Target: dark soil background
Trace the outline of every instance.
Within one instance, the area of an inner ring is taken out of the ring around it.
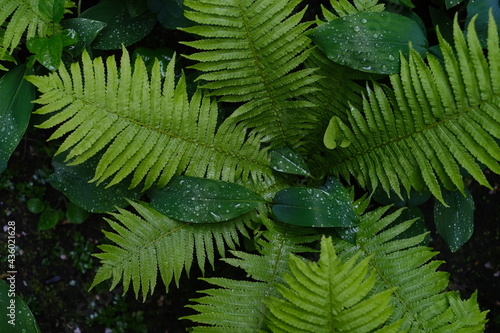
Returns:
[[[194,268],[189,279],[184,276],[179,289],[173,286],[167,295],[160,282],[155,293],[144,301],[136,299],[131,291],[122,297],[121,289],[108,291],[109,285],[104,283],[92,290],[88,291],[98,267],[98,260],[90,255],[99,251],[96,246],[104,241],[101,229],[108,227],[102,215],[94,214],[83,224],[72,224],[63,219],[55,228],[45,231],[37,231],[38,215],[27,211],[26,201],[33,197],[43,197],[55,209],[65,210],[66,199],[44,181],[52,171],[49,156],[58,144],[44,143],[46,137],[33,137],[27,134],[9,161],[9,168],[0,177],[0,226],[5,227],[8,221],[16,221],[18,253],[16,260],[17,271],[17,290],[30,307],[36,318],[42,332],[184,332],[192,323],[177,318],[192,313],[190,309],[183,306],[192,298],[197,297],[196,290],[205,289],[209,286],[196,278],[202,274]],[[462,297],[469,297],[477,289],[479,303],[483,310],[489,309],[487,332],[500,332],[500,176],[488,173],[488,178],[494,189],[490,190],[473,182],[468,185],[474,197],[476,208],[475,232],[471,240],[455,253],[451,253],[444,242],[434,232],[431,237],[431,246],[441,253],[436,258],[447,261],[441,268],[451,273],[449,289],[461,291]],[[216,274],[236,277],[242,273],[221,263]],[[427,216],[432,216],[432,203],[422,206]],[[6,265],[2,264],[0,274],[1,279],[6,279]],[[0,257],[5,258],[6,246],[1,246]],[[4,243],[6,235],[4,231],[0,235],[0,244]],[[38,135],[45,135],[45,131],[29,131]],[[209,268],[207,275],[215,274]]]

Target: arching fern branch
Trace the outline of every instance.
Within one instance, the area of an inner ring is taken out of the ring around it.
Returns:
[[[357,263],[360,253],[344,262],[337,257],[332,242],[331,238],[323,238],[321,242],[321,254],[318,262],[306,262],[303,258],[293,255],[290,260],[290,266],[291,274],[284,275],[288,286],[279,285],[278,289],[285,300],[273,297],[268,304],[270,310],[269,323],[272,332],[281,333],[303,333],[354,332],[358,333],[371,332],[397,332],[402,321],[383,326],[392,313],[393,308],[390,302],[392,290],[386,290],[373,294],[376,280],[374,270],[369,267],[369,257]]]
[[[330,3],[337,15],[325,8],[324,5],[321,5],[322,13],[327,22],[337,18],[354,14],[361,12],[380,12],[384,10],[384,4],[379,4],[377,0],[354,0],[352,4],[346,0],[330,0]]]
[[[474,22],[470,23],[466,40],[455,19],[454,30],[455,51],[440,35],[439,40],[444,59],[444,66],[430,54],[427,65],[418,53],[412,50],[408,61],[402,58],[401,73],[390,76],[393,90],[376,84],[367,90],[362,112],[353,106],[346,114],[348,118],[346,125],[351,129],[342,133],[353,143],[345,149],[336,148],[332,153],[333,161],[330,170],[347,178],[351,175],[363,186],[375,188],[380,184],[387,192],[392,189],[397,192],[403,186],[408,192],[412,186],[419,191],[428,188],[442,202],[440,183],[449,189],[464,189],[459,167],[465,168],[480,184],[489,186],[479,164],[482,163],[496,173],[500,173],[500,149],[495,139],[500,138],[500,54],[498,34],[494,19],[490,16],[488,42],[488,54],[485,58],[474,27]]]
[[[254,281],[240,281],[223,278],[209,278],[204,280],[220,288],[201,291],[208,295],[194,300],[199,304],[187,305],[200,313],[182,318],[192,320],[191,321],[211,326],[195,326],[192,332],[256,332],[266,329],[266,314],[268,310],[265,301],[272,296],[279,296],[276,285],[284,283],[283,273],[288,270],[288,264],[290,253],[307,252],[312,250],[302,245],[318,239],[317,235],[308,236],[307,231],[302,228],[284,227],[266,219],[269,230],[263,233],[260,243],[260,255],[251,254],[241,251],[231,251],[237,258],[226,258],[225,261],[233,266],[243,268]]]
[[[154,291],[159,273],[167,290],[173,278],[178,286],[183,269],[188,273],[195,259],[203,272],[207,259],[213,268],[216,249],[220,255],[224,255],[226,245],[232,249],[238,242],[238,234],[248,235],[244,226],[250,223],[249,217],[219,223],[199,224],[181,222],[175,221],[159,213],[146,205],[132,202],[133,208],[137,211],[138,215],[122,209],[112,215],[117,221],[106,219],[115,232],[105,232],[106,237],[115,244],[103,244],[98,247],[104,252],[93,255],[101,260],[101,265],[95,277],[91,288],[104,280],[112,279],[112,289],[121,281],[126,293],[131,283],[137,298],[140,290],[144,298]]]
[[[206,38],[197,41],[184,43],[203,51],[186,57],[200,62],[192,67],[204,72],[199,78],[208,82],[203,87],[211,90],[211,94],[219,96],[221,101],[245,103],[234,112],[230,119],[234,122],[241,122],[261,133],[272,146],[295,145],[305,133],[312,119],[307,110],[312,104],[300,98],[315,89],[308,86],[319,77],[313,75],[314,69],[298,69],[308,56],[310,41],[303,33],[311,23],[301,23],[305,11],[292,14],[301,0],[284,1],[278,0],[259,0],[197,1],[187,0],[183,3],[191,10],[185,12],[186,17],[202,25],[183,29],[186,31]]]
[[[59,126],[50,139],[69,134],[57,152],[70,149],[68,160],[73,159],[70,164],[77,164],[85,161],[101,150],[106,149],[96,169],[94,180],[100,182],[112,176],[111,186],[133,172],[132,187],[136,187],[143,179],[147,189],[156,181],[159,187],[166,185],[173,175],[184,171],[186,175],[235,181],[237,179],[244,182],[251,176],[257,182],[264,177],[271,177],[266,150],[260,148],[260,138],[254,135],[247,136],[244,128],[223,122],[217,130],[217,104],[197,91],[189,101],[184,74],[175,85],[174,60],[168,65],[165,81],[161,78],[159,62],[154,64],[150,78],[143,60],[139,57],[132,68],[128,53],[124,48],[119,70],[113,56],[108,58],[105,66],[100,57],[93,60],[84,52],[81,66],[77,63],[72,64],[69,73],[63,65],[58,71],[47,76],[31,76],[26,78],[36,86],[42,94],[36,102],[44,105],[36,113],[53,115],[39,126],[45,128]]]
[[[436,255],[427,247],[419,246],[426,234],[407,239],[397,239],[398,235],[411,226],[414,220],[392,225],[403,210],[399,210],[387,216],[383,216],[390,206],[377,209],[362,216],[355,245],[341,240],[335,241],[335,246],[338,256],[344,260],[354,257],[361,251],[360,261],[371,256],[370,265],[374,269],[378,277],[375,288],[376,291],[393,290],[392,303],[395,308],[389,320],[389,324],[403,320],[401,329],[406,332],[481,332],[484,328],[486,312],[481,312],[473,296],[470,300],[462,301],[456,292],[444,291],[448,284],[448,273],[436,270],[442,262],[438,261],[428,261]]]
[[[45,0],[0,0],[0,26],[5,25],[6,30],[0,45],[0,59],[6,53],[10,54],[19,43],[24,34],[28,39],[37,35],[43,36],[49,33],[56,27],[49,17],[43,14],[39,8],[39,2]],[[70,2],[65,4],[66,8],[70,6]]]

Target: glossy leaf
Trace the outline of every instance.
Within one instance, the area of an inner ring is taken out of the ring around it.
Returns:
[[[309,36],[320,49],[334,62],[359,70],[370,73],[389,74],[398,73],[400,64],[400,51],[406,57],[409,53],[409,42],[411,42],[414,49],[423,55],[427,48],[427,40],[425,34],[414,20],[397,14],[385,12],[362,12],[330,21],[312,30]]]
[[[66,154],[62,153],[54,157],[52,162],[55,172],[48,179],[49,183],[55,188],[61,192],[73,202],[87,211],[95,213],[99,213],[115,211],[117,206],[121,208],[129,205],[127,199],[134,200],[140,196],[140,192],[137,188],[128,190],[126,183],[122,182],[108,188],[106,187],[109,182],[104,182],[99,185],[89,182],[94,176],[95,168],[98,162],[98,158],[93,158],[86,162],[73,166],[68,165],[64,162]]]
[[[156,22],[156,18],[152,14],[148,12],[136,17],[131,17],[128,9],[127,2],[120,0],[106,0],[90,8],[81,14],[79,18],[83,18],[90,19],[106,23],[106,25],[92,43],[92,47],[96,49],[108,50],[113,49],[119,49],[139,41],[151,32]]]
[[[458,191],[443,191],[443,198],[449,207],[444,206],[441,202],[436,201],[434,207],[434,218],[438,234],[446,241],[451,251],[454,252],[458,250],[472,236],[474,228],[474,210],[475,208],[473,199],[469,191],[465,187],[465,197]]]
[[[42,1],[38,1],[38,10],[47,18],[52,21],[56,23],[60,22],[64,15],[64,10],[65,0],[44,0]]]
[[[446,9],[449,9],[459,4],[465,0],[444,0],[444,1],[446,5]],[[470,0],[473,1],[475,0]]]
[[[75,204],[71,202],[67,202],[66,213],[66,217],[69,222],[76,224],[80,224],[86,221],[90,215],[90,213],[86,211],[86,210]]]
[[[190,25],[190,21],[184,16],[184,11],[183,0],[149,0],[147,1],[149,9],[154,13],[157,14],[157,18],[160,23],[167,29],[176,29],[182,27],[187,27]]]
[[[48,38],[35,36],[27,41],[27,47],[30,52],[35,54],[36,60],[49,70],[54,71],[59,68],[61,60],[63,48],[70,45],[76,44],[78,41],[78,34],[73,30],[67,29],[58,34],[47,37]]]
[[[151,199],[151,206],[163,214],[176,220],[187,222],[201,223],[226,221],[251,211],[264,201],[258,194],[243,187],[237,184],[215,180],[193,177],[179,176],[173,178],[166,187],[160,189],[150,190],[148,194]]]
[[[0,173],[6,169],[8,160],[23,136],[27,128],[33,107],[32,101],[35,97],[35,87],[22,78],[29,73],[25,66],[21,65],[16,67],[4,75],[0,79]]]
[[[9,278],[5,280],[0,280],[0,308],[2,309],[0,319],[0,332],[11,333],[39,333],[41,332],[31,311],[21,297],[15,294],[15,287],[11,289]],[[18,280],[21,276],[13,276]],[[15,326],[11,324],[15,322]]]
[[[65,20],[61,22],[62,27],[73,30],[78,34],[79,40],[77,44],[69,48],[69,52],[75,56],[80,55],[84,49],[91,45],[91,44],[102,30],[108,25],[104,22],[80,17]]]
[[[306,176],[311,176],[310,172],[301,155],[297,152],[288,146],[285,146],[278,149],[275,149],[270,152],[270,166],[275,170],[281,172],[290,174],[294,174]]]
[[[359,224],[359,219],[354,210],[352,202],[346,190],[337,179],[330,178],[322,189],[312,188],[287,188],[278,192],[274,198],[273,203],[272,210],[275,216],[280,220],[286,223],[297,225],[315,227],[351,227]]]

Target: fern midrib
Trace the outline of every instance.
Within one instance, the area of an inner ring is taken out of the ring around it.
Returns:
[[[382,280],[386,286],[388,286],[387,290],[392,289],[395,291],[391,294],[395,297],[405,310],[414,320],[424,332],[429,332],[424,325],[410,308],[409,309],[398,291],[398,287],[389,282],[386,277],[380,269],[374,264],[374,260],[370,260],[369,265],[374,269],[376,273]],[[366,258],[372,254],[364,246],[364,244],[357,244],[363,252]]]
[[[149,129],[158,132],[171,138],[186,142],[193,145],[213,151],[222,155],[229,156],[233,158],[238,160],[242,160],[246,163],[258,166],[262,169],[269,169],[269,165],[254,159],[250,159],[245,155],[240,155],[234,152],[225,150],[220,147],[216,146],[212,146],[199,141],[176,135],[174,133],[145,124],[133,119],[124,116],[118,113],[116,113],[104,108],[101,106],[93,103],[93,102],[76,95],[71,92],[68,94],[72,95],[75,100],[79,100],[86,104],[91,106],[102,111],[115,115],[118,117],[135,125]]]
[[[359,152],[339,161],[338,163],[341,164],[347,163],[360,157],[370,153],[378,149],[382,149],[386,146],[393,144],[400,141],[403,141],[409,138],[418,134],[422,133],[447,122],[453,121],[465,114],[471,111],[474,111],[480,108],[482,104],[486,103],[495,98],[500,97],[500,96],[492,95],[491,96],[482,100],[481,103],[469,107],[455,114],[451,117],[448,117],[429,125],[402,136],[388,140],[380,144],[368,149]]]
[[[258,69],[260,80],[272,105],[272,111],[274,115],[277,120],[279,131],[286,144],[288,140],[286,134],[281,115],[278,111],[275,99],[265,77],[262,65],[258,58],[257,51],[253,40],[251,36],[248,22],[248,18],[246,17],[245,12],[240,2],[238,5],[241,15],[247,39],[249,43],[249,47],[252,53],[257,70]]]

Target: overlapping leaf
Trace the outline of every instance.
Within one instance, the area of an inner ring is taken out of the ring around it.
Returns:
[[[485,57],[474,29],[474,22],[470,23],[466,39],[455,20],[454,34],[455,50],[440,37],[440,44],[444,59],[444,66],[433,56],[428,56],[428,65],[417,52],[412,51],[408,60],[402,59],[401,73],[390,77],[393,90],[376,84],[372,88],[368,87],[363,102],[363,110],[353,107],[340,118],[347,117],[346,125],[351,129],[343,134],[352,143],[348,147],[335,149],[330,157],[333,164],[330,170],[347,178],[352,174],[363,187],[374,188],[381,185],[386,192],[404,187],[408,193],[412,187],[420,191],[427,188],[442,202],[440,184],[449,189],[464,189],[459,167],[465,168],[480,184],[489,185],[478,162],[482,163],[495,172],[500,174],[500,149],[496,141],[500,136],[500,72],[498,66],[500,59],[497,28],[494,20],[490,17],[487,58]]]
[[[105,66],[101,58],[92,59],[84,52],[81,65],[73,63],[69,72],[63,65],[58,71],[47,76],[31,76],[27,79],[35,84],[42,94],[36,102],[43,105],[36,113],[52,115],[39,127],[46,128],[59,126],[50,139],[58,138],[68,134],[58,152],[69,150],[68,159],[74,165],[89,159],[101,150],[105,151],[97,166],[94,181],[101,182],[112,176],[109,187],[133,173],[131,186],[135,187],[144,179],[146,189],[157,181],[159,187],[165,186],[174,174],[183,172],[187,175],[233,181],[238,178],[246,182],[252,175],[256,180],[271,174],[266,150],[260,150],[260,139],[254,135],[247,136],[243,128],[223,122],[217,130],[217,104],[197,91],[189,101],[184,76],[175,85],[174,60],[168,65],[166,79],[162,78],[159,62],[155,63],[150,77],[142,59],[138,57],[133,67],[125,49],[121,58],[119,71],[114,57],[108,57]]]
[[[236,122],[241,121],[263,134],[273,147],[279,147],[287,144],[293,147],[305,134],[306,129],[311,127],[311,116],[307,110],[312,104],[299,98],[315,90],[308,86],[318,78],[313,75],[315,69],[302,69],[298,67],[308,58],[310,41],[303,33],[311,23],[301,23],[305,11],[293,13],[300,0],[285,1],[277,0],[231,0],[212,4],[202,1],[187,0],[183,4],[191,9],[185,12],[186,18],[203,25],[183,29],[206,39],[185,43],[202,51],[187,57],[200,62],[192,67],[205,73],[198,77],[207,82],[204,87],[211,90],[212,94],[219,96],[221,101],[236,102],[246,102],[229,118]]]

